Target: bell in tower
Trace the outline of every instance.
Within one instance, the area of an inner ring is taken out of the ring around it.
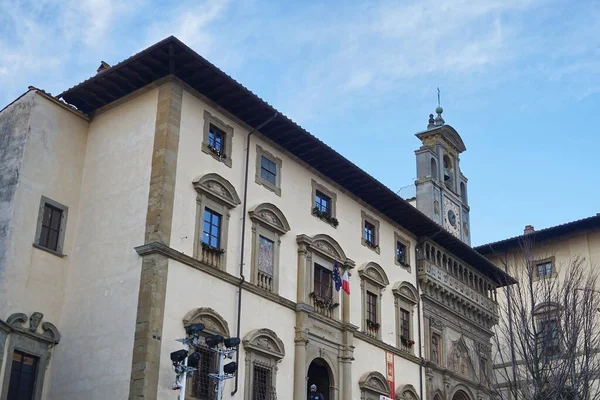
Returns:
[[[429,115],[427,129],[415,135],[423,142],[421,147],[415,151],[417,162],[416,201],[416,207],[447,230],[468,244],[470,244],[469,208],[467,201],[467,178],[461,173],[459,155],[467,150],[458,132],[451,126],[446,124],[442,116],[443,110],[439,105],[435,111],[438,116]]]

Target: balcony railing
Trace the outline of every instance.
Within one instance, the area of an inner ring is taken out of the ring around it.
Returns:
[[[256,285],[261,288],[270,291],[274,290],[273,289],[273,276],[269,274],[262,271],[258,271]]]
[[[219,268],[221,264],[221,258],[224,250],[208,246],[203,243],[202,246],[201,257],[201,261],[206,264],[212,267]]]
[[[377,338],[379,337],[380,324],[379,323],[368,320],[365,321],[366,329],[366,334],[372,337]]]
[[[310,303],[316,312],[320,314],[329,318],[334,318],[335,315],[335,311],[339,305],[339,304],[335,302],[332,298],[328,298],[317,295],[314,292],[310,294]]]

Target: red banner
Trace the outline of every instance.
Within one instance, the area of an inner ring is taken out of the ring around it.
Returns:
[[[394,399],[395,397],[395,384],[394,361],[394,356],[392,353],[386,352],[386,376],[390,389],[389,398]]]

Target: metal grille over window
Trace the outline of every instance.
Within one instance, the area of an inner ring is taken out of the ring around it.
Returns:
[[[276,172],[277,174],[276,168],[277,168],[275,163],[263,155],[261,158],[261,177],[272,184],[276,186]]]
[[[48,204],[44,205],[44,212],[42,222],[41,233],[39,241],[40,246],[56,251],[58,246],[58,241],[60,229],[60,224],[62,216],[62,211],[59,209]]]
[[[200,359],[198,365],[198,370],[193,374],[192,383],[192,397],[196,399],[205,400],[213,400],[215,396],[214,395],[215,381],[207,374],[216,372],[216,354],[208,349],[203,347],[197,347],[196,350],[200,355]]]
[[[276,396],[275,389],[272,385],[272,372],[270,368],[261,366],[255,364],[253,370],[253,377],[252,400],[276,400]]]

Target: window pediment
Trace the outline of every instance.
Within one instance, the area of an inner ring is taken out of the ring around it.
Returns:
[[[361,390],[382,395],[388,396],[390,392],[390,388],[388,382],[384,376],[381,373],[374,371],[370,372],[367,372],[362,375],[359,381],[359,386]]]
[[[306,235],[297,235],[297,244],[305,244],[310,249],[318,253],[322,256],[333,261],[333,259],[352,268],[354,267],[354,261],[346,257],[346,255],[337,241],[328,235],[322,234],[318,234],[311,238]]]
[[[15,313],[9,316],[6,322],[6,324],[16,331],[30,336],[49,344],[58,344],[60,341],[60,333],[54,324],[47,322],[42,323],[41,326],[43,333],[38,333],[38,327],[44,316],[41,312],[34,312],[28,319],[25,313]],[[29,320],[29,327],[24,327],[23,324],[28,321]]]
[[[285,355],[285,348],[283,343],[273,331],[266,328],[251,331],[243,338],[243,344],[246,351],[252,351],[260,353],[270,358],[281,360]]]
[[[389,285],[389,281],[385,272],[381,266],[374,262],[370,262],[363,266],[357,271],[361,279],[365,279],[370,281],[378,286],[383,288]]]
[[[205,332],[212,334],[219,334],[225,337],[229,337],[230,333],[227,321],[222,318],[218,313],[211,308],[205,307],[197,308],[190,311],[184,316],[183,321],[184,327],[197,323],[203,323],[205,327]]]
[[[254,221],[262,224],[282,235],[286,233],[290,230],[290,226],[284,215],[278,207],[270,203],[262,203],[253,208],[249,213],[250,219]]]
[[[397,282],[392,289],[395,296],[401,297],[404,300],[412,304],[416,304],[418,301],[418,294],[414,286],[407,282]]]
[[[195,178],[192,182],[195,189],[199,194],[207,194],[226,204],[228,208],[234,208],[241,203],[240,199],[235,189],[231,183],[216,173],[210,173],[200,177]]]

